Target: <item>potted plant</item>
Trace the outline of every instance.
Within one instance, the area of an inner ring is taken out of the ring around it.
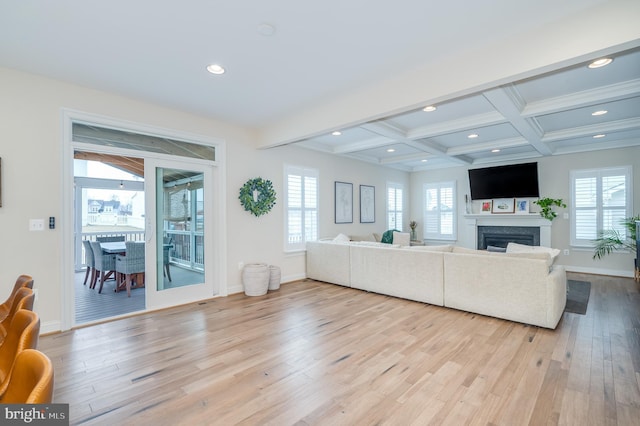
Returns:
[[[544,218],[550,221],[557,217],[557,213],[553,209],[554,206],[565,208],[568,206],[560,199],[556,199],[545,197],[533,202],[541,207],[540,215]]]
[[[635,254],[637,250],[636,246],[637,242],[636,237],[636,221],[640,221],[640,214],[633,217],[624,218],[620,223],[625,227],[625,235],[622,235],[620,231],[613,229],[599,231],[598,238],[594,240],[595,245],[594,250],[593,259],[600,259],[606,255],[615,251],[626,250],[630,250]],[[635,266],[638,267],[638,259],[635,259]]]

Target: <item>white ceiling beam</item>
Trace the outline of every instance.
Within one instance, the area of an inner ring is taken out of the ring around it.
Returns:
[[[331,152],[335,154],[344,154],[352,152],[359,151],[387,146],[392,143],[395,141],[386,137],[377,136],[379,137],[370,138],[366,140],[339,145],[333,148]]]
[[[506,139],[479,143],[463,145],[450,148],[446,151],[448,155],[462,155],[472,153],[489,151],[493,149],[503,149],[527,145],[530,144],[524,138],[520,137]]]
[[[524,108],[524,102],[514,86],[510,85],[484,91],[483,95],[511,124],[541,155],[551,155],[551,150],[541,139],[542,133],[534,120],[521,117],[521,112]]]
[[[640,118],[631,118],[629,119],[619,120],[611,122],[596,124],[574,128],[560,130],[546,133],[543,138],[543,142],[549,142],[572,138],[592,135],[610,132],[615,132],[620,131],[631,130],[640,128]]]
[[[636,96],[640,93],[640,79],[637,79],[624,82],[566,95],[542,100],[530,103],[525,106],[521,114],[522,117],[530,117],[559,112],[569,109],[574,109],[591,105],[614,101]]]
[[[496,111],[485,113],[448,121],[427,126],[420,127],[410,131],[407,134],[407,138],[416,140],[426,138],[478,128],[503,123],[507,121],[503,115]]]
[[[383,122],[378,121],[361,125],[361,127],[367,130],[395,140],[397,143],[403,143],[412,147],[431,154],[435,156],[444,157],[459,164],[468,164],[464,161],[450,156],[441,148],[426,141],[415,141],[407,137],[405,133],[396,127]]]

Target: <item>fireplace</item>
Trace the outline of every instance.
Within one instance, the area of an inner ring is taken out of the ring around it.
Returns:
[[[543,218],[538,214],[530,213],[532,214],[469,214],[465,215],[469,238],[467,242],[469,248],[486,248],[487,245],[507,247],[508,242],[517,242],[521,244],[536,245],[547,247],[551,247],[551,222]],[[489,228],[492,241],[481,241],[481,233],[480,228]],[[527,233],[531,233],[534,237],[522,236]],[[495,232],[491,228],[504,228]]]
[[[540,227],[530,226],[477,226],[477,249],[485,249],[489,246],[500,247],[505,248],[509,242],[534,246],[540,246]]]

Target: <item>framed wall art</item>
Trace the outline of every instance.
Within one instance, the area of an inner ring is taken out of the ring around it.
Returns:
[[[375,223],[375,187],[367,185],[360,185],[360,223]]]
[[[335,224],[346,223],[353,223],[353,183],[348,183],[336,181],[335,184]]]

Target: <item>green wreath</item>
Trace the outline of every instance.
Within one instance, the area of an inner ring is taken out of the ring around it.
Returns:
[[[276,202],[276,193],[272,186],[272,182],[259,177],[257,178],[248,180],[240,189],[239,198],[240,201],[245,210],[250,212],[256,216],[260,216],[269,212]]]

